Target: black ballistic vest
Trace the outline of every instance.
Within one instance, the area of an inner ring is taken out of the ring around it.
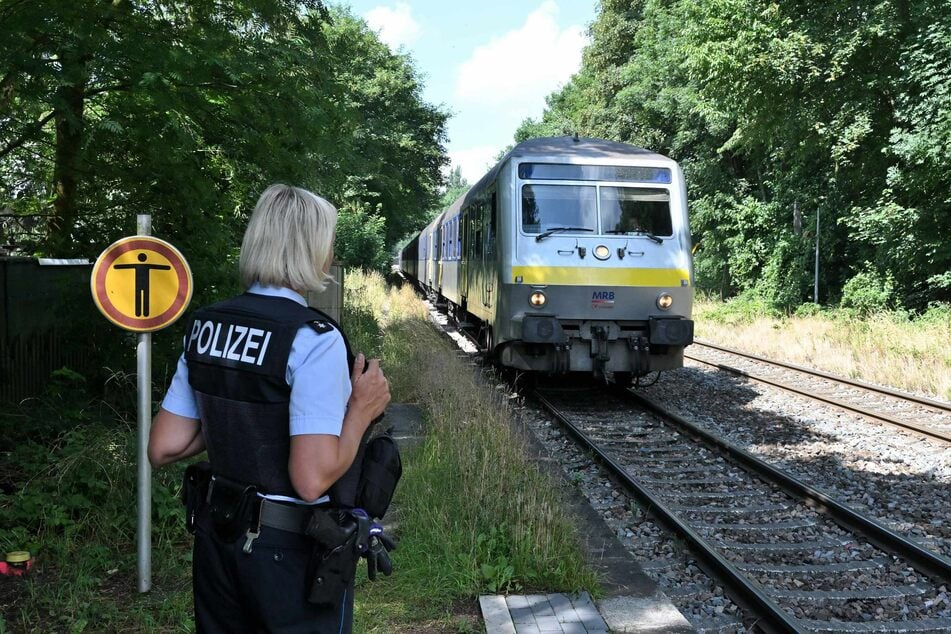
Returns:
[[[240,296],[198,310],[190,321],[185,337],[185,356],[189,373],[189,382],[195,393],[209,458],[214,473],[236,481],[256,485],[261,493],[296,496],[288,471],[290,441],[289,430],[289,404],[291,388],[286,381],[287,362],[295,335],[301,326],[308,325],[321,335],[340,328],[331,319],[316,309],[303,306],[290,299],[246,293]],[[348,374],[353,361],[349,344],[344,336],[348,360]]]

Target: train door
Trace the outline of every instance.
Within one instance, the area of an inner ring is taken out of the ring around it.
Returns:
[[[441,294],[443,267],[443,260],[445,252],[444,246],[445,236],[445,232],[442,225],[438,225],[437,230],[435,243],[436,249],[436,255],[435,260],[436,264],[434,286]]]
[[[479,209],[482,220],[483,235],[482,244],[482,273],[481,277],[482,295],[482,303],[487,308],[491,308],[494,302],[495,281],[497,270],[495,253],[496,249],[497,229],[495,207],[496,192],[491,192],[480,204]]]
[[[463,210],[459,217],[460,242],[460,254],[459,273],[458,277],[460,286],[459,289],[460,305],[465,308],[467,306],[468,288],[469,288],[468,279],[469,254],[468,250],[470,242],[469,227],[469,214],[467,210]]]

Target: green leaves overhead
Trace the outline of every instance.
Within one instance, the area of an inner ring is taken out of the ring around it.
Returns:
[[[215,0],[142,2],[125,0],[73,2],[2,0],[0,16],[0,210],[50,215],[46,233],[26,249],[42,255],[95,257],[107,243],[133,230],[135,213],[153,213],[153,232],[178,244],[193,265],[203,293],[217,294],[234,284],[233,265],[246,218],[260,192],[271,182],[284,181],[313,189],[343,208],[366,209],[384,225],[377,228],[389,246],[421,219],[434,198],[443,163],[446,114],[423,102],[418,77],[409,57],[392,53],[359,19],[316,1],[252,0],[222,3]]]
[[[681,162],[687,174],[699,285],[727,295],[743,291],[757,294],[787,309],[810,298],[816,213],[820,214],[820,296],[838,302],[844,284],[858,274],[890,280],[896,302],[914,308],[951,299],[947,273],[951,268],[951,162],[951,4],[937,0],[833,0],[829,2],[746,0],[604,0],[591,30],[592,41],[585,53],[583,67],[562,90],[548,97],[548,107],[540,121],[524,121],[515,138],[572,132],[617,139],[664,153]],[[797,209],[804,229],[797,234],[792,221]]]

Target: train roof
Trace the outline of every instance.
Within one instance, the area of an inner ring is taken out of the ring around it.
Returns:
[[[561,136],[529,139],[518,144],[510,150],[499,163],[503,163],[511,157],[544,156],[558,155],[563,156],[574,156],[582,158],[607,158],[611,159],[628,158],[644,158],[668,160],[665,156],[634,146],[619,142],[601,139],[584,137]]]
[[[516,145],[500,159],[497,164],[474,185],[435,218],[438,225],[444,215],[455,215],[470,197],[479,194],[482,189],[495,180],[499,171],[511,158],[536,158],[540,159],[562,157],[615,160],[620,159],[645,159],[663,161],[672,161],[669,157],[625,143],[596,138],[568,136],[529,138]]]

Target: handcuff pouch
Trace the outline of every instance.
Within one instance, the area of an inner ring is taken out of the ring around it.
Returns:
[[[247,532],[249,528],[256,524],[260,503],[255,486],[241,483],[217,475],[212,479],[209,497],[209,513],[217,536],[226,543],[232,543]]]
[[[188,466],[185,470],[181,495],[182,502],[185,507],[186,529],[189,533],[195,534],[199,509],[207,501],[208,489],[212,474],[210,462],[202,461]]]

